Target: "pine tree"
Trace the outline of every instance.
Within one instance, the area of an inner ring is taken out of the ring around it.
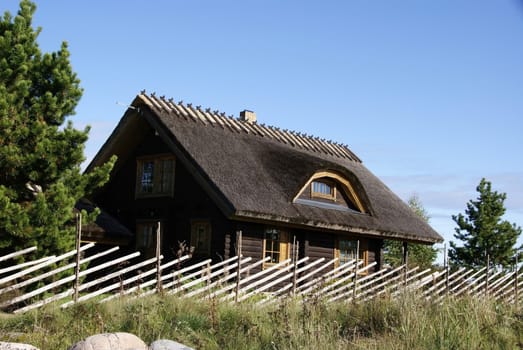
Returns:
[[[418,266],[423,269],[430,268],[432,265],[437,255],[437,251],[432,245],[416,244],[411,244],[408,245],[408,259],[409,265]],[[385,263],[389,264],[392,266],[396,267],[401,265],[403,261],[403,245],[401,241],[393,240],[384,240],[384,257]],[[430,219],[430,217],[424,207],[417,195],[412,195],[408,200],[407,204],[418,216],[428,223]]]
[[[491,183],[483,178],[476,189],[479,195],[476,201],[470,200],[465,211],[465,215],[461,214],[451,216],[457,225],[455,238],[463,242],[463,246],[458,247],[456,243],[450,242],[449,258],[452,264],[470,267],[481,267],[486,265],[487,255],[494,266],[507,267],[514,263],[514,259],[517,252],[516,243],[522,228],[501,219],[505,212],[504,202],[507,194],[492,191]]]
[[[57,52],[42,54],[36,40],[40,30],[32,28],[32,18],[37,6],[28,0],[21,0],[18,15],[13,18],[8,11],[0,20],[0,252],[13,251],[34,245],[38,246],[39,256],[65,252],[74,246],[73,212],[76,201],[90,191],[107,181],[114,160],[87,175],[81,173],[80,165],[84,159],[83,152],[89,129],[76,130],[68,117],[74,114],[74,110],[82,94],[78,79],[69,62],[69,52],[65,41]]]

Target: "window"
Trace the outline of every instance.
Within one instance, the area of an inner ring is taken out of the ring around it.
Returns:
[[[138,158],[137,163],[136,196],[138,197],[157,196],[167,195],[172,197],[174,188],[174,177],[175,161],[173,156],[161,156],[159,157]]]
[[[358,259],[358,261],[363,261],[363,266],[366,266],[368,264],[367,257],[366,241],[360,240],[359,253],[358,252],[358,240],[344,239],[339,239],[337,243],[336,256],[339,260],[338,261],[339,264],[344,264]]]
[[[358,212],[364,214],[371,214],[368,208],[362,200],[364,198],[364,190],[357,180],[355,175],[350,182],[347,175],[339,174],[336,172],[325,170],[315,172],[297,193],[293,199],[293,203],[303,204],[317,207],[325,209],[341,210],[351,212]]]
[[[337,199],[336,198],[336,188],[334,183],[326,181],[312,181],[311,186],[311,198],[323,198],[333,200]]]
[[[135,241],[136,249],[144,253],[145,257],[153,257],[156,253],[156,238],[157,234],[158,222],[141,222],[136,224],[136,232]]]
[[[272,228],[266,230],[264,234],[264,245],[263,258],[270,257],[270,260],[264,265],[276,264],[287,259],[289,255],[288,252],[289,247],[288,240],[288,233],[277,229]]]
[[[211,226],[209,220],[197,220],[191,222],[191,245],[194,249],[194,254],[201,256],[210,256],[211,240]]]

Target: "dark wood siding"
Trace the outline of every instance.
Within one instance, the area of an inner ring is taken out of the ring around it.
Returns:
[[[132,154],[128,159],[120,160],[124,162],[112,176],[110,183],[93,199],[96,204],[102,207],[129,229],[131,232],[135,232],[137,222],[152,221],[160,221],[163,227],[162,252],[168,258],[176,255],[182,243],[190,247],[191,235],[191,220],[203,220],[211,223],[211,246],[210,257],[217,261],[225,258],[226,244],[224,237],[234,233],[234,224],[227,219],[203,190],[196,182],[190,172],[179,162],[175,160],[175,172],[174,195],[143,198],[135,198],[136,174],[136,158],[144,156],[153,156],[159,154],[168,154],[169,150],[159,137],[154,135],[154,131],[150,130],[145,140]],[[128,249],[134,250],[135,243],[131,240]],[[204,258],[195,256],[193,260]]]
[[[303,256],[308,256],[313,261],[319,258],[324,258],[328,261],[336,256],[336,247],[337,249],[336,241],[341,238],[347,239],[347,235],[337,235],[319,232],[310,231],[306,236],[307,237],[304,248]],[[382,257],[382,252],[383,240],[379,239],[371,239],[363,237],[353,236],[348,236],[352,239],[360,239],[360,246],[367,246],[367,260],[368,264],[376,262],[378,266],[368,271],[371,272],[376,271],[382,267],[383,258]]]
[[[235,233],[230,232],[226,232],[225,234],[224,241],[224,259],[228,259],[236,255],[236,251],[234,241],[235,237]]]
[[[306,235],[307,239],[307,247],[304,253],[306,257],[307,256],[313,261],[319,258],[324,258],[328,260],[333,259],[334,257],[335,242],[336,238],[335,236],[327,233],[319,232],[310,232]]]
[[[252,257],[253,261],[257,261],[263,258],[263,234],[265,226],[260,224],[238,223],[237,225],[237,229],[242,232],[242,255],[245,257]],[[262,267],[261,265],[256,268],[248,272],[248,274],[252,274],[261,271]]]

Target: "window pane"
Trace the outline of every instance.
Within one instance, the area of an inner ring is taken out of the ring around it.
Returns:
[[[143,162],[142,167],[141,188],[141,192],[150,193],[154,192],[153,191],[153,185],[154,167],[154,163],[153,161]]]
[[[334,195],[334,187],[331,185],[325,182],[321,181],[313,181],[312,184],[312,195],[317,195],[323,197],[333,197]]]
[[[152,195],[156,194],[161,195],[173,195],[175,164],[175,157],[167,157],[163,156],[163,157],[147,159],[138,159],[137,163],[138,169],[137,173],[138,179],[137,177],[136,193],[138,196],[143,195]]]
[[[137,228],[136,240],[136,244],[137,248],[151,248],[154,243],[154,238],[153,234],[156,235],[156,224],[152,223],[148,223],[146,224],[139,224]]]
[[[353,240],[340,240],[339,243],[339,253],[340,263],[346,263],[352,260],[356,260],[357,246],[357,241]],[[363,252],[360,252],[360,256],[361,254]]]
[[[265,241],[264,246],[265,249],[264,253],[264,257],[270,257],[269,263],[279,263],[281,259],[285,259],[285,254],[282,247],[284,245],[281,241],[283,233],[276,229],[269,229],[265,231],[264,238]]]
[[[162,161],[162,180],[160,186],[162,187],[158,190],[163,193],[167,193],[171,192],[172,189],[174,168],[174,161],[171,159],[167,159]]]

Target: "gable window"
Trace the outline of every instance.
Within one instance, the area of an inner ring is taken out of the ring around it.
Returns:
[[[268,229],[264,232],[263,253],[263,258],[270,257],[269,261],[264,264],[267,265],[276,264],[283,261],[287,259],[289,255],[288,233],[278,229],[272,228]]]
[[[317,181],[312,181],[311,186],[311,198],[323,198],[333,200],[337,199],[336,198],[336,188],[334,183],[328,181],[322,180],[323,181],[315,180]]]
[[[368,264],[367,242],[362,240],[359,241],[359,252],[358,249],[358,240],[352,239],[341,238],[337,240],[337,245],[335,255],[338,259],[338,263],[339,265],[348,263],[357,260],[362,262],[362,266],[360,268]]]
[[[156,157],[145,157],[137,159],[136,197],[159,196],[172,196],[174,188],[174,179],[175,159],[171,156],[160,156]]]
[[[207,220],[195,220],[191,222],[191,248],[194,248],[194,254],[198,256],[209,256],[211,248],[211,223]]]

